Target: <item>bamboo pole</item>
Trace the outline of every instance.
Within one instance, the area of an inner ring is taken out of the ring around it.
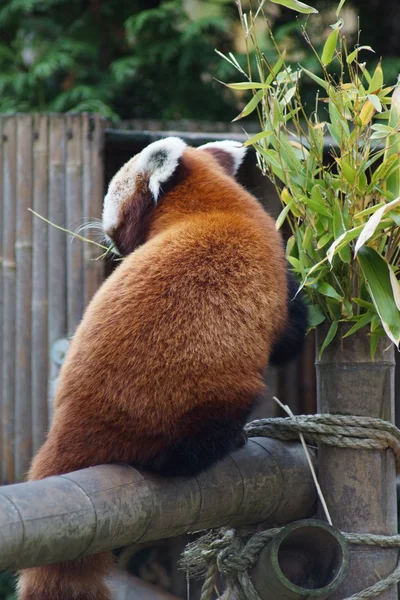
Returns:
[[[0,328],[2,323],[3,301],[3,244],[2,244],[4,224],[3,223],[3,121],[0,117]],[[5,392],[2,385],[0,385],[0,458],[3,445],[3,427],[1,417],[3,410],[3,399],[5,396]],[[2,375],[3,353],[2,345],[0,340],[0,380]],[[0,486],[3,481],[3,466],[1,458],[0,460]]]
[[[48,367],[48,331],[47,327],[48,293],[47,271],[48,263],[48,225],[34,216],[32,221],[33,231],[32,297],[32,337],[31,342],[32,354],[31,358],[32,364],[32,450],[35,455],[44,440],[48,422],[47,391],[48,379],[47,373]],[[34,136],[33,157],[34,161],[33,194],[33,210],[47,218],[48,214],[48,162],[49,158],[48,135],[48,116],[37,114],[34,118]]]
[[[17,188],[16,227],[16,267],[17,271],[16,292],[16,338],[15,361],[16,366],[15,397],[15,464],[17,480],[22,479],[27,471],[32,456],[31,401],[31,322],[32,270],[32,216],[28,210],[32,205],[33,171],[33,117],[29,114],[24,115],[20,114],[17,117]]]
[[[229,525],[236,526],[255,523],[278,524],[309,516],[315,508],[316,494],[306,457],[300,444],[283,442],[265,438],[252,438],[247,445],[195,478],[165,478],[144,473],[125,465],[104,465],[38,481],[0,487],[0,570],[9,570],[67,560],[131,544],[177,536],[184,533]]]
[[[345,449],[321,445],[318,457],[320,482],[334,525],[342,531],[392,535],[397,533],[396,476],[393,451],[363,450]],[[364,329],[355,334],[343,340],[338,337],[328,346],[321,359],[316,361],[317,371],[317,395],[319,412],[376,417],[394,422],[394,348],[387,339],[380,339],[373,363],[370,358],[369,337]],[[340,600],[364,589],[392,572],[397,564],[397,550],[374,547],[353,546],[350,551],[350,574],[338,591],[332,595],[332,600]],[[397,600],[397,585],[379,596],[379,600]],[[327,331],[325,326],[317,331],[317,349],[320,348]],[[348,326],[342,326],[339,331],[340,338]]]
[[[85,221],[101,218],[104,195],[104,181],[103,152],[105,123],[99,115],[93,115],[83,114],[82,119],[83,177],[83,187],[84,217]],[[101,284],[104,276],[104,264],[100,261],[95,259],[100,256],[99,249],[92,244],[84,244],[84,297],[85,307],[89,303],[94,294]],[[92,234],[88,232],[90,238]]]
[[[82,193],[82,146],[81,142],[82,128],[82,120],[81,115],[67,115],[67,143],[66,166],[66,227],[75,230],[76,226],[82,223],[83,210]],[[82,317],[84,305],[83,251],[83,244],[78,240],[71,239],[67,244],[67,328],[68,336],[72,336]]]
[[[14,457],[15,435],[15,307],[16,272],[15,249],[16,215],[16,117],[4,117],[3,122],[3,232],[2,238],[3,250],[3,294],[2,333],[1,338],[3,359],[2,370],[2,387],[4,392],[2,408],[3,442],[2,454],[3,468],[3,480],[10,483],[15,481],[15,464]]]
[[[48,348],[50,352],[55,342],[65,336],[67,328],[66,318],[67,314],[66,265],[66,234],[53,227],[48,227]],[[51,115],[49,119],[49,197],[48,212],[50,221],[65,228],[65,163],[66,123],[65,116]],[[49,417],[51,420],[52,410],[52,404],[59,367],[54,361],[50,361],[49,370]]]

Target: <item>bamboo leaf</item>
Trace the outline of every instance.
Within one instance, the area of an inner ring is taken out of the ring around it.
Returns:
[[[287,216],[291,209],[294,202],[292,199],[286,206],[285,206],[281,212],[276,220],[275,224],[276,230],[279,230],[283,224],[286,219]]]
[[[373,236],[383,216],[388,212],[394,208],[400,205],[400,197],[391,202],[380,207],[369,219],[363,228],[355,246],[355,256],[356,256],[361,247]]]
[[[243,109],[241,112],[232,122],[234,122],[243,118],[247,116],[253,112],[256,108],[258,104],[261,100],[264,94],[264,90],[260,90],[260,91],[256,93],[250,101]]]
[[[330,247],[327,252],[327,258],[332,265],[332,261],[335,254],[339,252],[350,242],[357,237],[362,230],[363,224],[357,227],[347,231],[341,234],[333,243]]]
[[[316,9],[298,0],[270,0],[274,3],[288,8],[304,14],[317,13],[319,12]]]
[[[328,91],[329,87],[329,83],[303,67],[301,67],[304,72],[312,79],[323,88],[327,91]]]
[[[370,84],[368,89],[368,93],[376,92],[376,91],[380,90],[383,86],[383,71],[381,65],[380,61],[376,68]]]
[[[350,336],[367,325],[371,322],[374,315],[374,313],[368,312],[361,316],[358,320],[356,324],[352,326],[348,332],[342,337],[344,338],[348,337]]]
[[[248,139],[244,142],[244,146],[249,146],[273,134],[273,130],[266,130],[268,131],[263,131],[255,135]]]
[[[270,88],[270,85],[265,83],[253,82],[226,83],[222,82],[223,81],[215,80],[222,84],[231,89],[238,90],[256,90],[265,89],[263,90]]]
[[[284,50],[275,64],[268,76],[266,80],[265,85],[269,87],[274,80],[281,69],[282,66],[286,57],[286,50]]]
[[[319,354],[319,360],[320,360],[324,351],[333,340],[336,334],[338,327],[338,320],[334,320],[336,321],[333,321],[328,331],[328,333],[321,347]]]
[[[400,312],[400,284],[396,277],[396,276],[391,266],[389,266],[389,270],[390,280],[392,288],[394,300],[397,307]]]
[[[336,300],[341,301],[343,300],[343,296],[339,295],[333,287],[329,284],[325,282],[321,283],[317,286],[317,288],[318,292],[328,297],[332,298]]]
[[[384,329],[389,338],[398,346],[400,341],[400,312],[394,299],[390,276],[390,267],[383,257],[378,254],[373,248],[363,246],[359,251],[358,258],[363,273],[372,299]]]
[[[359,47],[349,54],[347,58],[347,63],[350,64],[354,61],[355,58],[357,58],[359,51],[364,50],[368,50],[375,53],[375,51],[370,47],[372,46],[359,46]]]
[[[368,94],[367,97],[374,107],[377,112],[380,113],[382,112],[382,105],[379,98],[376,94]]]
[[[326,316],[318,305],[310,305],[308,308],[308,323],[309,327],[313,328],[317,326],[326,320]]]
[[[338,38],[339,32],[339,28],[335,28],[330,34],[327,39],[324,45],[323,51],[321,57],[321,61],[324,66],[328,65],[332,62],[337,45]]]

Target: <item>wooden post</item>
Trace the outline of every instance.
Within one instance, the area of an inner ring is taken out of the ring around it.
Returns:
[[[319,479],[335,527],[343,531],[392,535],[397,533],[396,476],[393,451],[343,449],[321,445],[319,451]],[[370,359],[369,336],[364,329],[345,339],[340,339],[349,326],[339,327],[338,336],[326,349],[321,359],[316,361],[318,410],[322,413],[368,416],[394,421],[394,351],[392,345],[386,337],[379,341],[374,363]],[[397,563],[397,551],[378,547],[353,546],[350,551],[350,565],[349,576],[339,590],[332,595],[332,600],[341,600],[373,584],[393,571]],[[397,600],[397,585],[379,596],[379,600]],[[317,351],[321,346],[328,329],[323,326],[317,332]]]
[[[48,232],[49,226],[39,218],[32,217],[33,235],[32,293],[32,335],[31,346],[32,382],[32,449],[33,455],[37,452],[44,440],[48,424],[47,388],[48,384],[48,325],[47,321],[48,303],[48,283],[47,279],[48,261]],[[48,215],[48,161],[49,157],[48,136],[48,115],[34,115],[33,177],[33,210],[47,219]]]
[[[85,220],[101,218],[104,194],[104,184],[103,151],[105,122],[97,115],[83,114],[82,119],[83,177],[83,198],[84,206],[83,211]],[[95,260],[102,253],[92,244],[84,244],[84,274],[85,306],[88,304],[101,283],[104,276],[104,265],[101,261]],[[86,233],[91,237],[91,232]]]
[[[82,189],[82,175],[83,167],[82,163],[81,124],[81,115],[67,115],[67,143],[66,166],[66,228],[74,230],[82,221],[83,214]],[[80,240],[68,239],[67,244],[67,327],[68,336],[72,336],[82,317],[84,306],[83,250],[83,244]]]
[[[3,233],[2,237],[3,251],[3,296],[2,329],[1,339],[3,360],[2,367],[2,386],[4,393],[2,406],[3,444],[2,450],[3,476],[5,482],[13,482],[15,478],[15,462],[14,458],[15,436],[15,323],[16,279],[15,241],[16,227],[16,117],[3,117],[3,126]]]
[[[48,309],[48,350],[50,353],[54,343],[65,336],[67,328],[66,248],[66,234],[49,225],[48,232],[48,296],[49,300]],[[58,225],[65,227],[65,165],[66,125],[64,116],[52,115],[49,119],[49,203],[48,208],[49,220]],[[58,373],[58,367],[51,360],[49,370],[49,419],[52,414],[52,402],[55,389],[55,383]]]
[[[33,189],[32,172],[33,162],[33,117],[29,114],[17,116],[17,189],[16,224],[16,267],[17,271],[16,294],[16,340],[15,357],[16,371],[15,394],[15,457],[16,479],[23,479],[28,468],[32,456],[31,401],[31,323],[32,269],[32,216],[28,209],[32,207]]]

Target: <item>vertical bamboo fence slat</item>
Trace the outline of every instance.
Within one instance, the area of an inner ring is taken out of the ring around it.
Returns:
[[[4,391],[2,405],[3,445],[2,451],[3,477],[5,482],[13,482],[15,478],[14,447],[15,443],[14,437],[15,429],[15,327],[16,273],[15,250],[16,216],[16,119],[12,117],[3,117],[3,234],[2,238],[3,248],[3,306],[1,339],[3,360],[2,369],[2,387]]]
[[[3,235],[3,192],[2,194],[3,186],[3,171],[2,167],[3,163],[3,122],[0,118],[0,328],[2,323],[3,299],[3,247],[2,243]],[[0,456],[1,454],[1,450],[3,446],[3,426],[0,418]],[[1,338],[0,341],[0,378],[1,380],[2,368],[2,360],[3,356]],[[2,385],[0,385],[0,411],[2,404],[5,392]],[[3,479],[3,467],[1,459],[0,462],[0,483]]]
[[[15,360],[16,370],[15,393],[16,422],[15,443],[15,455],[16,477],[21,480],[28,468],[32,453],[31,402],[31,307],[32,285],[32,218],[28,210],[32,205],[33,179],[32,175],[33,159],[33,116],[29,115],[18,115],[17,124],[17,177],[16,236],[16,268],[18,274],[16,284],[16,345]]]
[[[81,142],[82,128],[82,120],[81,115],[69,115],[67,119],[67,144],[66,167],[66,221],[67,227],[74,231],[82,222],[83,211],[82,192],[82,146]],[[72,336],[82,316],[84,301],[83,256],[83,246],[80,240],[68,239],[67,244],[67,325],[68,336]]]
[[[83,121],[82,134],[83,160],[83,184],[84,216],[85,220],[101,218],[102,204],[99,203],[99,198],[103,196],[104,182],[103,151],[103,147],[105,123],[101,117],[97,115],[96,116],[85,114],[82,117]],[[84,249],[84,275],[85,305],[87,305],[100,284],[103,276],[103,267],[101,261],[95,260],[101,255],[101,250],[92,244],[85,244]],[[90,233],[89,237],[93,237]]]
[[[65,233],[51,226],[48,229],[48,346],[50,353],[55,342],[65,336],[67,330],[66,307],[67,303],[66,292],[66,249],[67,241]],[[50,222],[65,228],[66,199],[65,194],[65,160],[66,138],[66,126],[65,117],[57,115],[50,115],[49,146],[49,204],[48,212]],[[49,372],[49,416],[52,416],[52,404],[58,372],[58,366],[54,361],[50,361]]]
[[[48,297],[47,266],[48,260],[47,253],[48,225],[37,217],[33,217],[32,225],[33,229],[32,299],[32,338],[31,342],[32,354],[31,358],[32,370],[32,450],[35,454],[43,442],[47,428],[48,418],[47,394],[48,380],[47,372],[48,364],[48,334],[47,319]],[[33,209],[47,219],[48,213],[48,160],[49,156],[48,139],[48,115],[35,115],[34,120],[33,167]]]

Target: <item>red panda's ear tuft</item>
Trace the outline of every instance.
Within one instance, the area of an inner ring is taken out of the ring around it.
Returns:
[[[165,185],[169,183],[177,173],[179,164],[186,145],[184,141],[176,137],[168,137],[152,143],[121,167],[109,184],[109,188],[104,200],[103,215],[103,230],[107,237],[111,239],[119,253],[125,255],[131,252],[144,241],[148,230],[152,214]]]
[[[209,152],[215,158],[228,174],[234,176],[237,172],[245,156],[247,149],[244,145],[237,141],[225,140],[221,141],[211,142],[198,147],[198,150]]]

